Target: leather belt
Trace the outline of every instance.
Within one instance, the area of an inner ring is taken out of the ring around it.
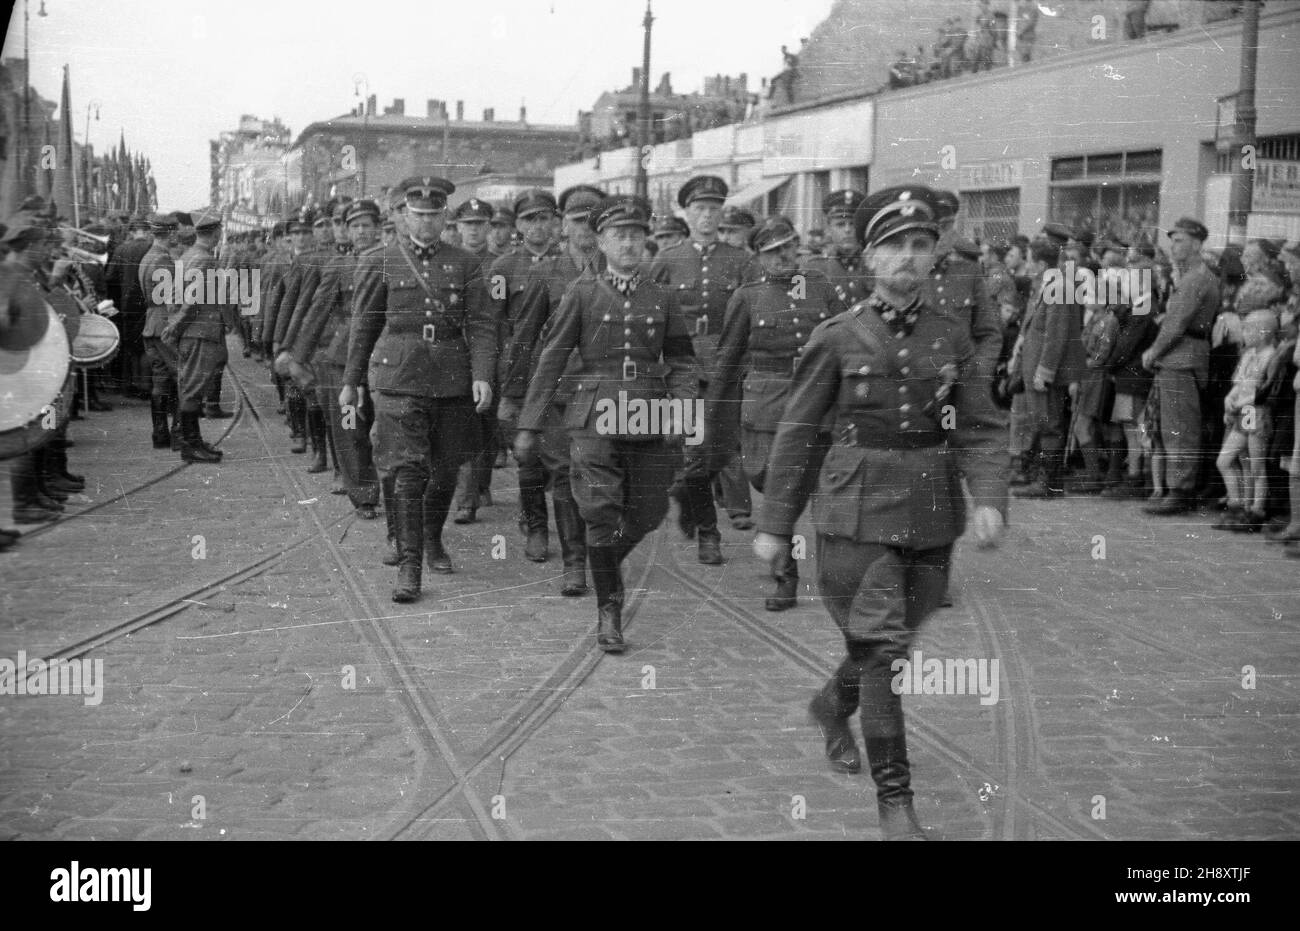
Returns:
[[[768,374],[791,376],[798,363],[798,356],[788,359],[775,357],[751,356],[749,362],[750,371]]]
[[[421,338],[426,342],[448,342],[464,338],[463,329],[458,326],[440,326],[433,324],[424,324],[421,333]]]
[[[833,435],[834,445],[862,448],[885,449],[908,449],[931,448],[943,445],[947,442],[947,433],[943,431],[906,431],[883,429],[865,429],[854,423],[836,425]]]

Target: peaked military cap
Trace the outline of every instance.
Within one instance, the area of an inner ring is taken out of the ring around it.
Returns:
[[[368,215],[378,223],[380,216],[380,212],[376,202],[368,199],[361,199],[347,204],[344,219],[345,223],[350,223],[354,220]]]
[[[514,227],[516,218],[514,212],[509,208],[502,206],[498,206],[493,213],[490,223],[494,226],[501,226]]]
[[[859,242],[866,246],[874,245],[900,233],[912,230],[922,230],[938,236],[937,219],[940,213],[937,192],[928,187],[920,185],[902,185],[882,189],[867,196],[854,214],[855,233]]]
[[[1176,221],[1172,229],[1168,231],[1171,236],[1173,232],[1181,231],[1203,242],[1208,238],[1208,229],[1199,221],[1189,217],[1183,217]]]
[[[328,213],[333,220],[337,220],[346,221],[347,211],[348,207],[353,203],[353,199],[348,196],[342,196],[332,201],[332,206]]]
[[[798,233],[789,219],[779,216],[767,219],[764,223],[751,234],[749,240],[750,246],[757,252],[765,252],[777,250],[786,244],[799,239]]]
[[[558,201],[558,210],[567,217],[574,219],[580,219],[588,216],[605,201],[606,194],[598,188],[590,185],[580,184],[567,189],[560,194]]]
[[[1064,224],[1056,222],[1050,222],[1045,224],[1042,230],[1042,235],[1057,245],[1064,245],[1073,235],[1071,229]]]
[[[430,174],[408,178],[402,181],[393,192],[397,200],[405,204],[407,209],[415,213],[431,213],[440,211],[445,208],[447,197],[455,191],[455,186],[451,181]]]
[[[936,219],[940,221],[950,220],[956,216],[960,208],[960,201],[956,194],[951,191],[940,189],[933,189],[936,208]]]
[[[494,210],[490,203],[472,197],[458,206],[454,214],[454,219],[459,222],[486,222],[491,220]]]
[[[287,224],[285,221],[276,221],[272,226],[270,230],[270,234],[272,238],[281,238],[286,234]]]
[[[558,212],[558,205],[554,197],[547,191],[537,188],[533,188],[522,193],[514,202],[513,213],[519,219],[523,219],[544,211]]]
[[[729,192],[728,186],[722,178],[711,175],[700,175],[690,179],[684,183],[678,193],[677,199],[680,206],[684,208],[694,201],[699,200],[713,200],[721,202],[725,200]]]
[[[723,209],[718,226],[720,230],[733,229],[752,229],[759,224],[753,213],[740,207],[730,206]]]
[[[651,226],[652,208],[649,202],[643,198],[632,195],[621,195],[608,199],[597,212],[593,226],[599,232],[612,227],[623,227],[636,226],[649,233]]]
[[[176,230],[179,225],[179,221],[174,213],[155,213],[150,215],[148,222],[149,228],[156,233],[161,233],[170,232]]]
[[[859,191],[851,189],[845,189],[830,193],[822,200],[822,209],[828,219],[845,216],[852,217],[866,198],[866,195]]]
[[[179,225],[185,227],[193,227],[192,218],[190,212],[184,211],[174,211],[173,213]]]
[[[191,225],[196,230],[215,228],[221,226],[222,222],[221,215],[215,210],[209,207],[205,207],[191,213]]]
[[[675,216],[668,216],[660,219],[654,227],[653,236],[657,238],[662,236],[673,235],[678,235],[689,238],[690,232],[689,227],[683,219]]]
[[[1110,238],[1102,240],[1096,244],[1096,254],[1101,255],[1108,251],[1116,251],[1126,253],[1130,247],[1130,244],[1116,238]]]

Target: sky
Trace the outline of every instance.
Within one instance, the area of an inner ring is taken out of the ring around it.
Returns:
[[[467,119],[480,119],[484,108],[495,107],[497,119],[516,119],[523,102],[530,122],[571,124],[603,91],[626,87],[642,55],[644,0],[494,0],[490,3],[440,0],[368,0],[346,3],[335,0],[224,0],[220,4],[187,0],[44,0],[47,17],[36,15],[42,0],[31,0],[31,70],[33,87],[46,99],[58,101],[63,64],[70,64],[74,135],[82,141],[89,103],[99,103],[99,120],[90,122],[90,142],[101,152],[124,132],[128,147],[150,157],[163,209],[186,209],[209,202],[209,140],[236,126],[241,113],[283,120],[295,136],[310,123],[342,114],[357,104],[355,78],[363,77],[382,108],[404,97],[407,115],[424,115],[426,99],[464,100]],[[833,0],[653,0],[652,82],[670,70],[675,93],[698,91],[705,75],[748,73],[752,86],[782,70],[781,44],[797,45],[828,14]],[[24,8],[19,0],[5,38],[4,58],[22,58]]]

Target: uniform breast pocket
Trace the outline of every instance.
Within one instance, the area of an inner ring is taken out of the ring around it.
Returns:
[[[879,406],[884,400],[881,394],[885,373],[883,364],[873,356],[863,354],[844,357],[841,368],[841,384],[839,401],[840,407],[858,408]]]

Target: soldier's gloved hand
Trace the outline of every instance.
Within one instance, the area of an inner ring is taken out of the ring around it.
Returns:
[[[765,563],[770,564],[789,547],[790,541],[780,536],[760,531],[755,536],[753,544],[753,551],[756,556]]]
[[[998,509],[987,506],[980,506],[975,509],[972,521],[972,525],[978,548],[983,549],[996,548],[1000,542],[1004,530],[1005,524],[1002,514]]]
[[[537,443],[536,432],[529,430],[518,430],[515,437],[513,450],[516,461],[522,466],[531,464],[537,457]]]
[[[492,392],[491,385],[485,381],[474,381],[472,384],[472,394],[475,405],[476,413],[482,413],[486,411],[490,408],[492,397]]]
[[[348,407],[356,408],[359,404],[358,395],[358,389],[352,386],[344,385],[339,394],[338,399],[338,403],[341,410]]]

